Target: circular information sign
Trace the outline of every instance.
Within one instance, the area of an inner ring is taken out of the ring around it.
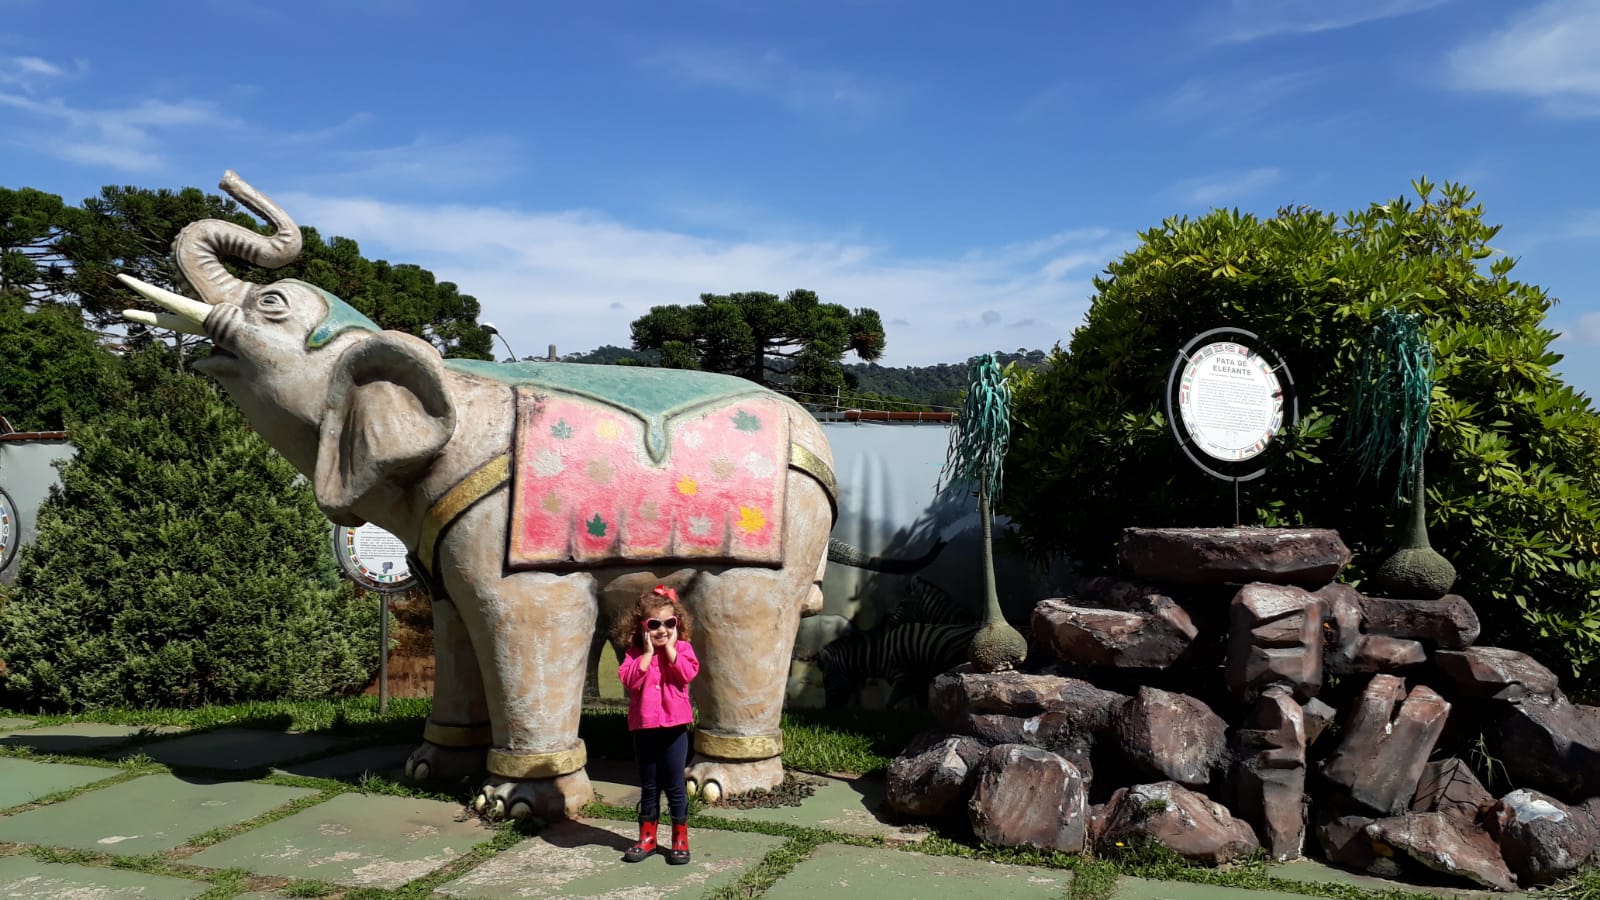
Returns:
[[[0,570],[5,569],[11,562],[16,553],[20,538],[15,505],[9,496],[0,488]]]
[[[1263,452],[1283,425],[1283,390],[1270,362],[1248,347],[1232,341],[1221,341],[1204,345],[1190,356],[1180,375],[1178,402],[1181,421],[1197,450],[1214,459],[1230,462],[1249,460]]]
[[[1169,425],[1184,454],[1201,470],[1217,478],[1237,483],[1260,477],[1278,454],[1282,436],[1296,426],[1298,410],[1294,381],[1287,366],[1258,335],[1240,328],[1220,327],[1195,336],[1178,351],[1168,377],[1165,408]]]
[[[333,532],[333,547],[335,556],[346,575],[357,583],[371,590],[387,593],[404,591],[414,586],[417,580],[410,570],[405,545],[391,533],[370,523],[355,528],[336,526]]]

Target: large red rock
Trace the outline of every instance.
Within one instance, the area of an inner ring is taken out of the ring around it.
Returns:
[[[1317,587],[1330,582],[1348,563],[1352,555],[1335,530],[1316,529],[1260,528],[1125,528],[1118,552],[1125,569],[1144,580],[1180,584],[1242,584],[1256,581]]]
[[[1204,796],[1170,782],[1120,788],[1106,804],[1105,822],[1098,846],[1102,853],[1148,841],[1158,843],[1186,859],[1208,865],[1222,865],[1255,852],[1260,846],[1249,824],[1232,816],[1226,808]]]
[[[1505,891],[1515,891],[1516,885],[1496,843],[1486,832],[1464,817],[1446,812],[1414,813],[1379,819],[1365,827],[1366,837],[1379,852],[1400,853],[1434,871],[1464,879],[1484,887]]]
[[[1301,853],[1305,836],[1306,735],[1303,710],[1286,688],[1280,686],[1267,689],[1257,701],[1249,716],[1238,730],[1239,756],[1234,779],[1234,811],[1253,825],[1270,855],[1279,860],[1297,858]]]
[[[1355,588],[1344,584],[1330,584],[1313,593],[1325,603],[1324,636],[1324,665],[1327,672],[1334,674],[1366,674],[1403,671],[1425,663],[1427,659],[1425,647],[1419,641],[1382,634],[1368,634],[1364,617],[1364,604],[1368,601]]]
[[[1079,665],[1158,669],[1168,667],[1188,649],[1198,630],[1186,612],[1170,600],[1148,611],[1128,611],[1072,605],[1064,599],[1047,599],[1037,604],[1033,612],[1032,634],[1047,646],[1059,661]]]
[[[1335,752],[1321,763],[1323,778],[1340,788],[1343,795],[1380,815],[1396,815],[1408,809],[1434,746],[1444,727],[1451,705],[1430,688],[1419,685],[1407,695],[1403,681],[1393,675],[1374,675],[1346,724],[1342,740]]]
[[[1365,597],[1361,601],[1363,628],[1366,633],[1421,641],[1432,649],[1461,650],[1471,646],[1480,634],[1480,622],[1475,612],[1466,599],[1458,595],[1448,594],[1435,600],[1423,600]]]
[[[1461,693],[1467,696],[1511,700],[1530,698],[1550,700],[1561,696],[1557,677],[1546,667],[1524,653],[1496,647],[1473,647],[1458,651],[1440,651],[1434,655],[1435,664],[1454,684]]]
[[[1488,817],[1488,831],[1498,841],[1505,861],[1524,887],[1550,883],[1575,871],[1592,859],[1600,835],[1587,814],[1538,791],[1519,789],[1508,794],[1495,803]]]
[[[1088,805],[1084,787],[1073,764],[1055,754],[1037,748],[1018,745],[1003,745],[992,748],[980,763],[976,785],[968,805],[969,819],[975,835],[986,842],[1007,847],[1030,847],[1046,851],[1083,852],[1088,824]]]
[[[1113,725],[1125,757],[1146,774],[1192,787],[1204,787],[1225,768],[1227,749],[1227,724],[1199,699],[1143,686],[1135,695],[1113,713]]]
[[[1249,699],[1268,685],[1279,684],[1287,686],[1301,699],[1316,695],[1322,683],[1324,603],[1321,599],[1300,588],[1252,582],[1240,588],[1231,603],[1226,678],[1229,689]]]
[[[1100,689],[1083,680],[1047,673],[998,672],[979,673],[964,665],[936,677],[930,687],[929,709],[936,719],[947,728],[961,732],[972,714],[999,714],[1026,718],[1050,711],[1065,712],[1076,720],[1108,722],[1111,707],[1125,699],[1122,695]]]
[[[1412,812],[1453,812],[1469,819],[1476,819],[1482,811],[1490,807],[1495,801],[1466,763],[1458,758],[1449,758],[1428,763],[1424,768],[1410,806]]]
[[[1573,804],[1600,793],[1600,708],[1570,703],[1563,697],[1552,700],[1528,699],[1508,704],[1496,723],[1484,733],[1492,754],[1503,763],[1512,783],[1541,790]]]
[[[891,762],[887,775],[887,800],[892,809],[903,814],[922,817],[939,817],[956,809],[988,747],[975,737],[935,734],[916,738],[900,756]]]

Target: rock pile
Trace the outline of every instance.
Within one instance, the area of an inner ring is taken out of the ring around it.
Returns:
[[[1336,532],[1324,530],[1246,529],[1128,529],[1120,555],[1130,578],[1088,578],[1073,597],[1042,600],[1033,612],[1034,653],[1022,671],[981,674],[962,666],[935,679],[928,703],[942,729],[920,736],[889,767],[889,803],[903,814],[928,818],[965,813],[978,837],[993,843],[1076,853],[1154,841],[1198,863],[1222,864],[1262,849],[1279,860],[1314,852],[1336,865],[1388,877],[1437,872],[1501,891],[1547,883],[1589,861],[1600,841],[1600,708],[1571,704],[1550,671],[1523,653],[1474,645],[1480,624],[1468,600],[1454,595],[1425,600],[1370,597],[1334,580],[1351,556]],[[1461,757],[1475,746],[1515,789],[1496,800]]]

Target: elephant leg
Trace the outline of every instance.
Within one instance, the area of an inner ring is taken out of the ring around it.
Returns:
[[[804,571],[740,569],[718,575],[702,574],[689,601],[696,617],[693,643],[703,665],[693,685],[698,714],[694,756],[687,773],[691,795],[698,791],[709,801],[750,791],[777,788],[783,781],[780,720],[798,622],[813,585],[813,571],[809,565]]]
[[[492,736],[482,677],[478,660],[467,631],[454,604],[447,598],[437,598],[432,606],[435,667],[432,709],[424,728],[424,741],[408,758],[405,770],[407,777],[416,781],[449,780],[482,774]]]
[[[594,796],[585,768],[586,752],[578,736],[587,652],[598,612],[594,578],[585,572],[563,576],[530,572],[504,578],[479,587],[476,615],[462,608],[477,644],[493,736],[486,762],[488,776],[475,799],[473,807],[492,816],[556,818],[574,817]]]

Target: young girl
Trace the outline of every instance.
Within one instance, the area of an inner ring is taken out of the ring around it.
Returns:
[[[667,856],[669,864],[680,865],[690,862],[687,828],[688,807],[685,774],[689,742],[687,726],[693,719],[688,686],[699,672],[699,662],[691,645],[692,625],[688,610],[679,602],[675,589],[659,585],[639,597],[631,613],[618,621],[614,635],[616,642],[629,644],[618,675],[629,696],[628,723],[633,735],[641,782],[640,835],[638,842],[624,853],[624,862],[641,862],[657,850],[657,830],[661,789],[667,792],[672,823],[672,844]]]

